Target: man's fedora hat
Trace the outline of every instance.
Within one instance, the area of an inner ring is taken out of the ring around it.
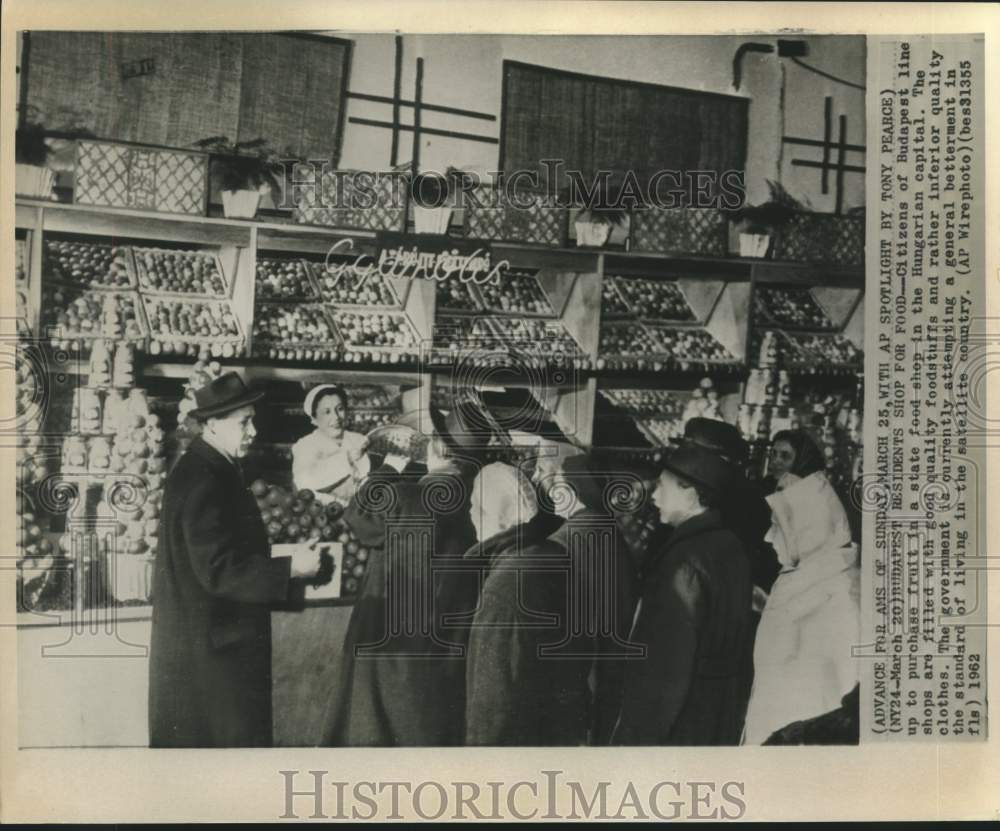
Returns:
[[[745,462],[749,446],[735,426],[720,420],[701,417],[696,417],[688,420],[685,424],[683,438],[674,441],[681,445],[696,445],[712,451],[736,463]]]
[[[447,415],[432,405],[429,409],[431,420],[435,430],[452,450],[460,455],[477,455],[504,442],[493,418],[483,407],[473,400],[469,399],[463,401],[455,402]]]
[[[224,374],[194,392],[197,408],[191,411],[190,415],[200,421],[204,421],[209,418],[218,417],[260,400],[265,394],[260,391],[254,391],[248,388],[239,374],[235,371]]]
[[[708,490],[717,495],[729,493],[739,481],[740,475],[738,470],[716,452],[693,443],[683,444],[671,452],[664,455],[660,466],[688,483]]]

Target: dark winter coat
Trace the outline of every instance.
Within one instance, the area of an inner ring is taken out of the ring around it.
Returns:
[[[737,536],[727,529],[717,511],[707,511],[675,527],[662,552],[655,556],[646,572],[640,604],[630,640],[647,648],[646,657],[626,664],[624,699],[613,742],[628,745],[735,745],[739,742],[748,701],[752,668],[751,585],[748,560]]]
[[[256,503],[236,465],[201,439],[195,439],[167,478],[162,505],[153,584],[152,634],[149,671],[149,722],[151,747],[213,747],[268,746],[272,741],[270,605],[285,601],[290,581],[290,558],[271,558],[266,532]]]
[[[476,470],[453,464],[419,477],[398,474],[388,465],[375,470],[346,509],[345,518],[363,544],[372,547],[368,567],[349,623],[337,687],[332,693],[328,717],[321,731],[321,743],[330,746],[443,746],[460,744],[464,706],[463,649],[442,637],[441,617],[450,611],[442,593],[444,574],[440,564],[458,560],[476,539],[470,516],[471,486]]]
[[[589,511],[575,515],[548,538],[539,533],[544,524],[528,524],[503,536],[503,544],[472,549],[467,558],[488,556],[488,572],[470,630],[466,675],[466,745],[568,746],[607,741],[609,714],[616,711],[621,687],[621,651],[631,616],[631,562],[614,521]],[[612,612],[606,618],[583,611],[589,597],[602,599],[599,609]],[[595,636],[595,628],[603,631],[604,637]]]

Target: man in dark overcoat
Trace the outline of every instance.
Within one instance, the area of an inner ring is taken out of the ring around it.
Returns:
[[[740,539],[725,523],[716,507],[733,489],[734,468],[717,454],[696,445],[684,445],[665,457],[653,499],[660,512],[662,522],[673,527],[662,551],[653,555],[644,575],[641,599],[629,640],[646,648],[645,658],[626,663],[624,695],[612,742],[627,745],[738,745],[746,712],[752,674],[751,567]]]
[[[191,413],[204,427],[167,477],[161,513],[153,585],[153,604],[149,675],[149,730],[151,747],[218,747],[269,746],[272,742],[270,606],[286,601],[291,578],[315,575],[321,558],[317,548],[302,549],[293,557],[271,558],[267,534],[255,500],[244,482],[238,461],[246,455],[256,433],[253,423],[254,403],[263,396],[247,389],[236,372],[225,374],[194,393],[198,407]]]
[[[443,592],[446,572],[439,567],[450,560],[458,561],[476,539],[470,515],[471,486],[477,472],[481,449],[488,445],[492,436],[474,405],[456,406],[447,416],[432,408],[434,431],[428,446],[427,474],[413,475],[403,459],[388,458],[364,483],[345,511],[345,519],[363,545],[371,547],[370,562],[348,625],[341,667],[319,742],[327,746],[445,746],[461,744],[464,706],[464,649],[446,636],[441,620],[452,611]]]

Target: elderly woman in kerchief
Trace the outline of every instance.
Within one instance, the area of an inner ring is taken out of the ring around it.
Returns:
[[[755,681],[746,719],[744,744],[762,744],[776,731],[792,722],[815,717],[839,707],[841,700],[858,683],[859,671],[851,649],[859,643],[860,627],[858,547],[852,542],[848,519],[840,499],[823,472],[816,448],[800,442],[795,456],[777,479],[778,490],[768,498],[772,513],[772,526],[768,535],[783,565],[764,607],[756,639],[754,658]]]

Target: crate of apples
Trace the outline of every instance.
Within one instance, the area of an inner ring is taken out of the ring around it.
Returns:
[[[89,289],[106,289],[117,290],[135,288],[135,281],[128,248],[108,244],[58,240],[46,240],[45,247],[43,269],[46,278]]]
[[[326,505],[315,499],[313,492],[308,490],[291,490],[257,479],[251,486],[251,491],[257,502],[271,544],[302,543],[314,539],[328,542],[335,541],[340,528],[340,519],[344,510],[337,502]]]
[[[636,322],[628,323],[603,323],[600,328],[599,350],[599,356],[604,359],[621,356],[646,356],[659,351],[653,338],[642,325]],[[599,360],[598,369],[602,368]]]
[[[349,348],[373,348],[412,349],[416,347],[418,342],[417,335],[405,314],[401,312],[352,312],[339,310],[333,312],[334,323],[343,343]]]
[[[229,290],[218,257],[211,253],[193,250],[178,250],[135,247],[132,252],[139,283],[144,290],[173,295],[194,295],[208,297],[229,297]]]
[[[658,344],[658,352],[668,356],[672,362],[681,365],[699,363],[732,363],[737,360],[728,349],[706,330],[698,328],[675,328],[664,326],[648,326],[647,328]]]
[[[611,277],[603,281],[602,288],[601,313],[603,317],[615,317],[630,316],[633,312],[623,298],[616,285],[616,278]]]
[[[828,331],[835,328],[833,322],[817,302],[808,288],[783,288],[761,286],[756,289],[754,307],[758,325],[807,330],[821,330]]]
[[[298,344],[329,345],[336,343],[336,338],[323,307],[318,304],[298,304],[268,303],[256,306],[254,322],[254,352],[258,354],[258,343],[262,351],[274,344],[294,345]]]
[[[161,351],[185,353],[192,350],[196,355],[203,345],[208,345],[216,356],[231,357],[244,346],[244,337],[239,323],[227,301],[216,301],[152,297],[144,294],[143,298],[151,336],[154,341],[150,351],[155,355]]]
[[[633,277],[616,277],[611,280],[635,315],[644,319],[661,321],[684,322],[694,321],[695,317],[679,286],[675,282]]]
[[[476,312],[482,310],[482,305],[477,298],[469,283],[453,276],[436,282],[435,290],[436,294],[436,309],[445,312]]]
[[[256,269],[256,300],[303,301],[319,301],[319,295],[314,285],[310,271],[310,264],[300,258],[258,258]]]
[[[146,320],[135,292],[83,291],[63,287],[49,286],[43,296],[43,326],[57,343],[81,340],[103,339],[114,340],[140,340],[147,336]]]
[[[491,311],[532,316],[555,317],[555,312],[536,276],[530,272],[511,270],[499,277],[499,281],[477,286],[474,290],[479,292],[485,307]]]
[[[322,264],[313,264],[313,273],[324,302],[337,306],[352,306],[370,308],[401,308],[402,302],[389,280],[374,270],[360,272],[348,266],[334,265],[330,271]]]
[[[844,336],[839,334],[824,335],[816,334],[785,334],[792,345],[794,350],[792,361],[820,367],[824,365],[844,366],[849,365],[857,365],[863,363],[863,352]]]

